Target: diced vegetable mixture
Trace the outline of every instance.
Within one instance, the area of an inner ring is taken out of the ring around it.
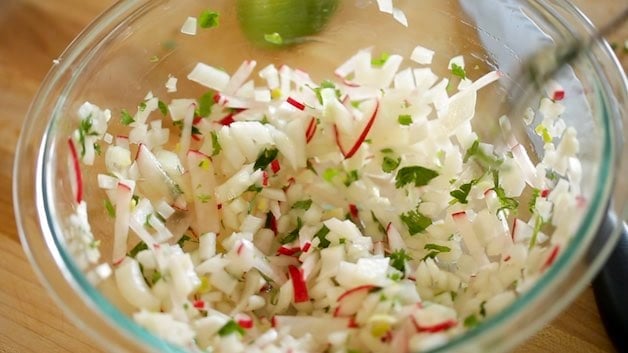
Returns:
[[[69,168],[77,207],[66,242],[95,284],[111,276],[123,298],[135,309],[135,322],[172,343],[203,352],[403,352],[431,349],[478,325],[516,300],[553,262],[567,244],[586,201],[580,194],[581,169],[576,132],[562,121],[564,91],[554,84],[538,110],[527,112],[526,121],[546,144],[540,160],[533,159],[514,136],[508,118],[499,119],[506,145],[493,145],[479,139],[472,127],[478,93],[502,77],[496,70],[472,81],[461,56],[451,59],[449,77],[437,77],[429,67],[434,51],[419,46],[407,56],[372,53],[370,49],[361,50],[340,65],[327,80],[316,82],[306,72],[283,65],[258,68],[255,60],[247,60],[233,73],[199,62],[185,79],[167,77],[166,90],[175,93],[177,84],[201,85],[208,93],[187,99],[169,99],[148,93],[136,108],[113,112],[87,102],[78,111],[78,128],[68,140]],[[83,183],[97,184],[105,196],[102,204],[91,205],[111,218],[112,263],[101,263],[99,245],[89,228]],[[83,180],[81,169],[91,167],[98,158],[104,166],[96,180]],[[125,128],[126,134],[112,136],[109,125]],[[203,22],[212,23],[211,13]]]

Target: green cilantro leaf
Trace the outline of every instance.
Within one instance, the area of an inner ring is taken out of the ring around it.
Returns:
[[[480,323],[476,315],[475,314],[471,314],[465,318],[463,323],[465,328],[471,328],[476,327]]]
[[[396,188],[400,188],[406,185],[414,183],[416,187],[427,185],[431,180],[439,175],[436,171],[424,167],[418,166],[411,166],[402,168],[398,171],[395,184]]]
[[[177,241],[177,244],[181,247],[183,247],[184,246],[185,242],[189,241],[193,240],[192,239],[189,235],[185,234]]]
[[[340,98],[341,94],[341,90],[337,89],[334,83],[328,80],[323,80],[319,86],[313,89],[315,93],[320,104],[323,104],[322,96],[321,93],[322,89],[329,88],[335,89],[337,99],[338,98]]]
[[[307,200],[301,200],[294,203],[292,207],[294,209],[302,209],[308,211],[312,204],[312,200],[310,199]]]
[[[389,156],[385,156],[383,157],[382,166],[382,170],[387,173],[390,173],[397,169],[401,162],[401,157],[395,158]]]
[[[265,169],[271,162],[277,158],[278,153],[278,149],[274,148],[270,148],[272,149],[264,149],[259,155],[256,161],[255,160],[254,169],[256,170],[260,169],[261,170]]]
[[[349,187],[351,184],[359,179],[358,171],[356,170],[351,170],[351,171],[347,173],[344,183],[345,186]]]
[[[318,238],[319,239],[319,243],[318,247],[322,249],[323,248],[327,248],[332,243],[327,239],[327,235],[328,235],[330,231],[324,224],[317,232],[314,236],[314,238]]]
[[[332,168],[327,168],[323,173],[323,179],[330,183],[334,181],[333,180],[339,173],[340,172],[336,169]]]
[[[393,251],[389,256],[391,262],[391,266],[396,269],[402,272],[405,272],[405,262],[408,261],[412,260],[412,259],[405,250],[406,249],[398,249],[400,250]]]
[[[112,218],[115,218],[116,212],[115,208],[109,199],[105,199],[104,201],[104,205],[108,215]]]
[[[459,79],[464,79],[466,78],[466,74],[465,69],[461,66],[457,65],[456,63],[452,63],[451,68],[451,73],[455,76],[461,78]]]
[[[204,28],[210,28],[217,27],[219,24],[219,15],[217,12],[209,10],[205,10],[199,15],[198,19],[198,23],[199,27]]]
[[[399,115],[398,117],[398,121],[400,125],[402,125],[407,126],[412,124],[413,122],[411,115],[403,114],[405,115]]]
[[[296,228],[286,235],[284,238],[280,239],[280,243],[282,244],[286,244],[294,242],[298,237],[299,236],[299,232],[302,227],[302,222],[301,218],[297,218],[297,224]]]
[[[505,191],[499,184],[499,176],[498,171],[493,171],[494,186],[494,190],[500,202],[500,207],[497,212],[504,210],[517,210],[519,204],[517,200],[513,198],[506,196]]]
[[[169,110],[168,105],[164,102],[160,100],[158,102],[158,108],[164,117],[168,115]]]
[[[135,122],[135,121],[132,115],[129,114],[127,110],[123,109],[122,108],[121,115],[121,123],[126,126],[130,125],[131,123]]]
[[[147,250],[148,248],[147,244],[145,242],[141,241],[137,244],[129,251],[128,256],[134,258],[136,257],[138,253],[144,250]]]
[[[218,332],[219,336],[223,337],[226,336],[236,333],[242,336],[244,336],[245,332],[245,330],[237,323],[233,320],[229,320]]]
[[[428,258],[434,258],[441,253],[448,252],[452,251],[449,247],[436,244],[432,243],[429,243],[424,246],[425,251],[426,250],[430,250],[430,252],[422,259],[424,260]]]
[[[212,156],[216,156],[217,155],[221,152],[222,148],[219,142],[217,133],[215,131],[211,131],[212,151]]]
[[[141,112],[144,112],[147,106],[147,105],[146,101],[141,101],[143,102],[140,102],[138,106],[138,110]]]
[[[528,204],[528,208],[530,212],[530,213],[534,213],[537,199],[540,197],[541,193],[541,191],[537,188],[533,188],[532,190],[532,194],[530,200]]]
[[[384,52],[377,58],[373,58],[371,61],[372,66],[377,67],[381,67],[386,63],[390,56],[388,53]]]
[[[211,113],[211,109],[215,102],[214,99],[214,92],[212,91],[208,91],[198,98],[198,106],[196,110],[196,115],[202,117],[206,117]]]
[[[471,187],[478,181],[474,180],[473,181],[463,184],[456,190],[450,192],[450,195],[456,200],[454,200],[454,204],[456,201],[462,203],[460,204],[465,204],[469,203],[467,199],[471,189]]]
[[[409,231],[410,235],[414,235],[423,231],[432,224],[432,220],[428,217],[424,215],[417,210],[412,210],[407,212],[400,215],[401,221],[405,224]]]

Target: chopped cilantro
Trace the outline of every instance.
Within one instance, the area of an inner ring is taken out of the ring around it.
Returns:
[[[549,131],[544,125],[540,124],[535,127],[534,131],[542,138],[545,143],[550,143],[553,141],[553,137],[550,135]]]
[[[279,33],[275,32],[273,33],[265,34],[264,36],[264,40],[269,43],[277,45],[279,45],[283,44],[283,39],[281,35]]]
[[[112,218],[115,218],[116,212],[115,208],[109,199],[105,199],[104,201],[104,205],[108,215]]]
[[[413,122],[411,115],[405,114],[403,115],[399,115],[398,117],[398,121],[400,125],[402,125],[407,126],[412,124]]]
[[[472,328],[478,325],[479,325],[479,321],[476,315],[475,314],[471,314],[473,315],[470,315],[465,318],[463,323],[465,328]]]
[[[327,168],[323,173],[323,179],[331,183],[335,177],[339,174],[339,171],[337,169],[331,168]]]
[[[310,199],[307,200],[301,200],[294,203],[292,207],[294,209],[302,209],[308,211],[312,204],[312,200]]]
[[[210,28],[217,27],[219,24],[219,15],[217,12],[209,10],[205,10],[199,15],[198,19],[198,23],[199,27],[204,28]]]
[[[208,91],[198,98],[198,106],[196,110],[196,115],[202,117],[206,117],[211,113],[211,109],[215,102],[214,99],[214,92],[212,91]]]
[[[503,188],[499,184],[499,175],[497,171],[493,171],[494,186],[494,190],[500,202],[500,207],[497,212],[498,213],[503,210],[517,210],[519,204],[517,200],[511,197],[507,197]]]
[[[528,208],[530,212],[530,213],[534,213],[536,205],[536,200],[537,202],[538,197],[540,197],[541,193],[540,189],[536,188],[533,188],[532,190],[532,194],[530,200],[528,204]]]
[[[177,244],[181,247],[183,247],[184,243],[187,241],[191,240],[191,237],[186,234],[184,234],[177,242]]]
[[[386,63],[390,56],[388,53],[384,52],[377,58],[373,58],[371,61],[372,66],[377,67],[381,67]]]
[[[393,251],[389,256],[391,262],[391,266],[396,269],[402,272],[405,272],[405,262],[413,259],[406,253],[405,249],[398,249],[400,250]]]
[[[466,73],[464,68],[460,66],[455,63],[452,63],[451,68],[451,73],[455,76],[460,78],[461,79],[465,79],[466,77]]]
[[[473,181],[463,184],[456,190],[450,192],[450,195],[454,198],[453,202],[455,203],[456,201],[462,203],[460,204],[465,204],[469,203],[467,199],[471,189],[471,187],[478,181],[474,180]]]
[[[430,180],[431,180],[439,175],[436,171],[420,166],[411,166],[402,168],[397,173],[395,186],[399,188],[412,183],[417,187],[423,186],[428,184]]]
[[[451,250],[449,247],[436,244],[432,243],[429,243],[424,246],[424,249],[428,250],[432,250],[440,252],[450,252]]]
[[[381,149],[380,152],[384,154],[389,154],[394,152],[393,149],[389,148],[383,148],[385,149]]]
[[[146,101],[141,101],[143,102],[140,102],[138,106],[138,110],[141,112],[144,112],[147,106],[147,105]]]
[[[351,171],[347,173],[344,183],[345,186],[349,187],[351,184],[359,179],[359,176],[357,170],[351,170]]]
[[[297,224],[296,228],[286,235],[284,238],[280,239],[280,243],[282,244],[286,244],[290,243],[294,241],[298,238],[299,234],[299,232],[302,226],[302,222],[301,218],[297,218]]]
[[[168,107],[166,103],[160,100],[158,102],[158,108],[164,117],[168,115],[169,108]]]
[[[264,149],[258,156],[256,160],[254,165],[254,169],[256,170],[260,169],[261,170],[265,169],[271,162],[277,158],[278,153],[278,149],[274,148],[270,148],[272,149]]]
[[[382,171],[387,172],[385,173],[390,173],[397,169],[399,166],[401,162],[401,157],[395,158],[388,156],[384,156],[382,162]]]
[[[151,55],[153,56],[149,57],[149,62],[152,63],[156,63],[160,60],[159,56],[155,55]]]
[[[418,233],[423,232],[426,228],[432,224],[432,220],[428,217],[424,215],[417,210],[412,210],[407,212],[400,215],[401,221],[405,224],[409,231],[410,235],[414,235]]]
[[[141,241],[131,249],[128,254],[129,257],[135,258],[139,252],[149,249],[146,243],[142,241]]]
[[[222,148],[219,142],[217,133],[215,131],[211,131],[212,151],[212,156],[215,156],[221,152]]]
[[[124,109],[122,109],[121,114],[121,123],[126,126],[130,125],[131,123],[135,122],[134,118]]]
[[[482,149],[478,140],[476,140],[472,145],[466,152],[462,162],[467,163],[468,160],[472,158],[483,167],[487,169],[491,168],[495,168],[499,166],[503,161],[493,155],[488,154]]]
[[[79,126],[78,130],[79,134],[79,143],[81,147],[81,157],[84,157],[86,152],[85,139],[88,136],[97,136],[97,133],[92,130],[92,117],[90,113],[86,118],[81,120]]]
[[[212,196],[208,194],[199,194],[198,196],[197,194],[197,199],[202,203],[208,203],[212,198]]]
[[[245,333],[245,330],[237,323],[233,320],[231,320],[225,324],[218,332],[219,336],[223,337],[226,336],[236,333],[240,334],[242,337]]]
[[[319,239],[319,243],[318,247],[321,248],[327,248],[331,244],[329,240],[325,237],[329,234],[330,231],[324,224],[317,232],[314,236],[314,238],[318,238]]]
[[[152,273],[151,280],[151,284],[153,285],[157,283],[162,277],[162,275],[159,271],[155,271]]]
[[[319,86],[319,87],[313,89],[315,93],[320,104],[323,104],[322,96],[321,93],[322,89],[329,88],[335,89],[336,97],[340,98],[341,94],[340,90],[336,88],[335,84],[332,82],[328,80],[323,80]]]
[[[94,150],[97,155],[101,155],[102,153],[101,145],[98,143],[94,143],[93,146]]]

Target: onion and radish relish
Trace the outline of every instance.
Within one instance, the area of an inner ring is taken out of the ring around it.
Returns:
[[[373,55],[370,50],[361,50],[337,68],[330,79],[317,83],[304,71],[271,64],[258,70],[254,60],[245,61],[233,75],[201,62],[188,74],[188,80],[209,89],[201,98],[169,99],[148,94],[133,112],[125,110],[115,119],[110,111],[87,102],[78,111],[79,127],[69,141],[69,166],[77,207],[67,241],[94,282],[113,280],[122,297],[135,309],[134,321],[162,338],[197,352],[419,352],[439,345],[473,327],[510,304],[550,266],[570,239],[586,201],[580,194],[581,167],[575,130],[562,121],[564,91],[554,83],[537,112],[530,110],[524,119],[545,143],[542,160],[535,164],[517,141],[505,116],[499,120],[507,144],[499,146],[480,141],[471,127],[478,91],[502,77],[493,71],[473,81],[465,70],[462,56],[449,61],[450,77],[438,78],[429,68],[434,52],[419,45],[406,61],[401,55]],[[112,263],[99,264],[99,244],[90,232],[83,192],[82,165],[91,167],[98,158],[105,167],[96,181],[107,197],[98,207],[111,217]],[[114,136],[107,132],[109,123],[126,128],[126,134]],[[167,92],[176,92],[177,79],[168,78]]]

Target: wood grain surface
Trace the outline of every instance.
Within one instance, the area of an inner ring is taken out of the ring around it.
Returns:
[[[12,169],[15,146],[27,108],[39,84],[53,61],[88,22],[113,3],[113,0],[0,0],[0,125],[0,253],[0,353],[31,352],[106,352],[96,347],[93,341],[71,323],[53,303],[37,280],[21,248],[14,219],[11,196]],[[613,348],[605,333],[599,317],[591,290],[587,288],[565,312],[519,348],[515,352],[612,352]],[[598,24],[627,4],[625,0],[577,0],[577,4]],[[611,40],[622,45],[628,34],[625,27],[621,32],[614,35]],[[627,56],[622,54],[624,66]]]

